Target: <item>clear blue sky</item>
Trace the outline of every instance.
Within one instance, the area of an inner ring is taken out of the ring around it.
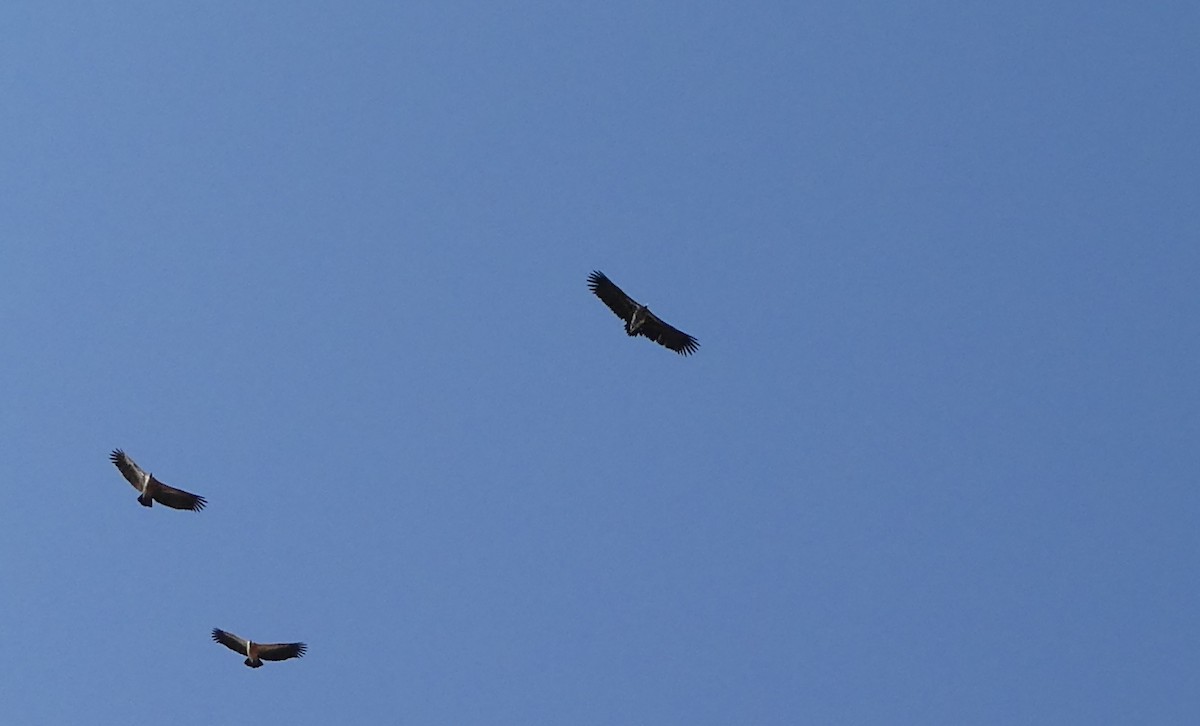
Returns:
[[[604,3],[5,3],[0,9],[0,437],[7,460],[8,499],[0,512],[0,721],[6,724],[226,724],[249,718],[299,724],[1145,724],[1200,723],[1200,377],[1200,9],[1194,2]],[[595,268],[702,343],[691,359],[629,337],[584,283]],[[142,508],[107,457],[118,446],[165,481],[209,498],[202,514]],[[260,640],[306,640],[307,657],[252,670],[207,637],[214,626]]]

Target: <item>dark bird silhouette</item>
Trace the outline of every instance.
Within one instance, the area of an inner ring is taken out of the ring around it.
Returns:
[[[203,497],[169,486],[144,471],[121,449],[115,449],[109,457],[125,478],[139,493],[138,502],[146,507],[152,507],[154,501],[175,509],[198,511],[205,507],[206,501]]]
[[[652,313],[648,307],[640,304],[631,298],[600,271],[593,271],[588,278],[588,288],[619,317],[624,321],[626,334],[632,336],[641,335],[684,356],[695,353],[699,346],[698,341],[693,337],[669,325]]]
[[[244,664],[252,668],[257,668],[263,665],[262,661],[280,661],[293,658],[303,657],[308,647],[305,643],[280,643],[272,644],[256,643],[220,629],[214,628],[212,632],[212,640],[246,657]]]

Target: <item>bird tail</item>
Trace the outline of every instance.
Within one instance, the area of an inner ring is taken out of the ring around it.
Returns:
[[[261,660],[252,660],[251,658],[247,658],[244,662],[245,665],[252,668],[257,668],[262,666],[263,664]]]
[[[138,502],[143,506],[148,507],[153,507],[153,499],[149,493],[142,493],[138,498]]]

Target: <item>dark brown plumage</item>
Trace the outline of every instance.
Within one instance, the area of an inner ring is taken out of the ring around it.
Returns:
[[[262,660],[273,661],[281,661],[286,659],[303,657],[308,647],[305,643],[280,643],[270,644],[256,643],[215,627],[211,635],[213,641],[219,643],[240,654],[246,656],[244,663],[247,667],[255,668],[262,667]]]
[[[139,493],[138,502],[147,507],[151,507],[154,501],[175,509],[196,511],[203,510],[207,501],[202,497],[167,485],[144,471],[121,449],[116,449],[110,454],[110,459],[126,479]]]
[[[648,309],[631,298],[600,271],[593,271],[588,278],[588,288],[619,317],[624,321],[627,335],[632,336],[641,335],[682,355],[687,356],[697,351],[699,344],[695,338],[675,328],[661,320]]]

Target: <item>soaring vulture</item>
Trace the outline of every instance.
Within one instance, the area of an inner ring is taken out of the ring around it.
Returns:
[[[144,471],[121,449],[115,449],[110,456],[111,460],[123,475],[139,492],[138,502],[146,507],[152,507],[154,501],[175,509],[198,511],[205,507],[206,502],[204,498],[167,485]]]
[[[632,299],[600,271],[593,271],[588,278],[589,289],[620,318],[624,321],[627,335],[632,336],[641,335],[684,356],[694,353],[699,347],[698,341],[693,337],[669,325],[652,313],[648,308]]]
[[[247,656],[243,664],[254,669],[263,666],[262,660],[277,661],[302,657],[307,649],[306,643],[285,643],[269,644],[257,643],[243,639],[238,636],[220,629],[213,628],[211,639],[242,655]]]

